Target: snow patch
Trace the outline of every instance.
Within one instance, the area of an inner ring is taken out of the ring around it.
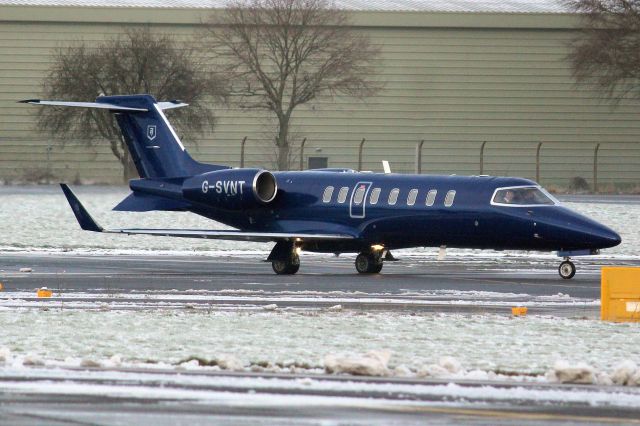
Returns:
[[[324,364],[326,372],[333,374],[338,374],[342,373],[356,375],[381,376],[385,376],[389,375],[388,363],[391,356],[391,352],[387,350],[371,351],[363,355],[337,355],[329,354],[324,357]]]
[[[611,375],[611,381],[617,385],[632,386],[640,386],[640,370],[635,362],[629,360],[625,360],[614,367],[613,371]]]
[[[596,373],[593,367],[585,363],[581,362],[573,365],[568,362],[563,360],[559,360],[554,365],[552,369],[547,373],[547,377],[550,381],[559,383],[582,384],[592,384],[596,383]]]
[[[443,378],[462,373],[464,374],[461,364],[456,358],[449,356],[444,356],[439,359],[438,364],[432,364],[426,365],[419,369],[417,375],[420,377]]]

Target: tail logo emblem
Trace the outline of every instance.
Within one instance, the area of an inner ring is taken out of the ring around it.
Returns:
[[[156,138],[157,132],[156,125],[148,125],[147,128],[147,132],[146,132],[148,140],[153,140]]]

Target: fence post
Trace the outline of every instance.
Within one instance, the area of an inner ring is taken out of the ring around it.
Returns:
[[[424,139],[423,138],[416,146],[416,152],[415,169],[415,173],[417,174],[421,174],[422,153],[422,148],[424,143]]]
[[[46,183],[50,185],[51,172],[52,168],[51,163],[51,152],[53,148],[52,148],[50,139],[47,140],[46,157],[47,166],[46,179]]]
[[[487,142],[485,141],[483,141],[481,145],[480,152],[480,173],[478,174],[483,175],[484,173],[484,149]]]
[[[367,139],[363,138],[359,145],[358,162],[358,171],[361,171],[362,169],[362,161],[363,147],[366,140]]]
[[[245,145],[247,138],[247,136],[245,136],[242,141],[241,144],[240,164],[240,168],[244,168],[244,166],[245,160],[244,162],[245,156]]]
[[[306,137],[302,140],[301,144],[300,153],[300,168],[299,166],[300,171],[304,170],[304,149],[307,138]]]
[[[540,184],[540,153],[543,142],[539,142],[537,146],[536,155],[536,182]]]
[[[593,191],[594,193],[598,193],[598,156],[600,145],[600,143],[597,143],[594,151],[593,170]]]

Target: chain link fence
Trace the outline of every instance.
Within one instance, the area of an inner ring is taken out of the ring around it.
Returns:
[[[489,141],[446,143],[424,139],[413,142],[388,142],[383,140],[362,138],[350,141],[302,139],[292,142],[289,160],[290,170],[304,170],[312,168],[338,168],[382,172],[382,160],[388,160],[394,173],[481,175],[519,176],[535,180],[555,191],[579,191],[640,193],[640,144],[608,142],[594,143],[556,143],[540,141]],[[60,182],[123,184],[122,167],[104,142],[91,143],[78,141],[14,139],[0,141],[0,181],[6,184],[17,183],[53,183]],[[276,148],[274,142],[247,137],[221,144],[202,142],[198,145],[187,147],[193,156],[201,162],[225,164],[235,167],[257,167],[274,170],[276,163]]]

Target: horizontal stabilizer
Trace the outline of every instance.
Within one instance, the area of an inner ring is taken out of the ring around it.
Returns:
[[[95,232],[114,233],[134,235],[150,235],[191,238],[208,239],[216,239],[260,242],[302,240],[303,241],[324,241],[347,240],[355,239],[355,235],[343,234],[307,233],[256,232],[250,232],[235,230],[208,230],[186,229],[147,229],[141,228],[119,229],[104,229],[98,225],[66,184],[60,184],[65,195],[82,229]]]
[[[113,111],[145,112],[149,109],[141,108],[135,108],[106,103],[88,102],[79,102],[57,101],[51,101],[35,99],[30,100],[23,100],[18,103],[25,103],[37,105],[59,106],[72,107],[77,107],[92,108],[105,109]]]
[[[151,195],[131,193],[115,207],[112,209],[115,211],[143,212],[152,211],[185,211],[191,204],[181,201],[168,199]]]
[[[83,102],[61,101],[54,101],[35,99],[30,99],[26,100],[18,101],[20,103],[25,103],[37,105],[55,106],[76,107],[106,109],[113,111],[146,112],[149,110],[145,108],[136,108],[117,105],[109,103],[93,102]],[[188,106],[189,104],[177,101],[165,101],[156,103],[157,107],[162,110],[174,109]]]

